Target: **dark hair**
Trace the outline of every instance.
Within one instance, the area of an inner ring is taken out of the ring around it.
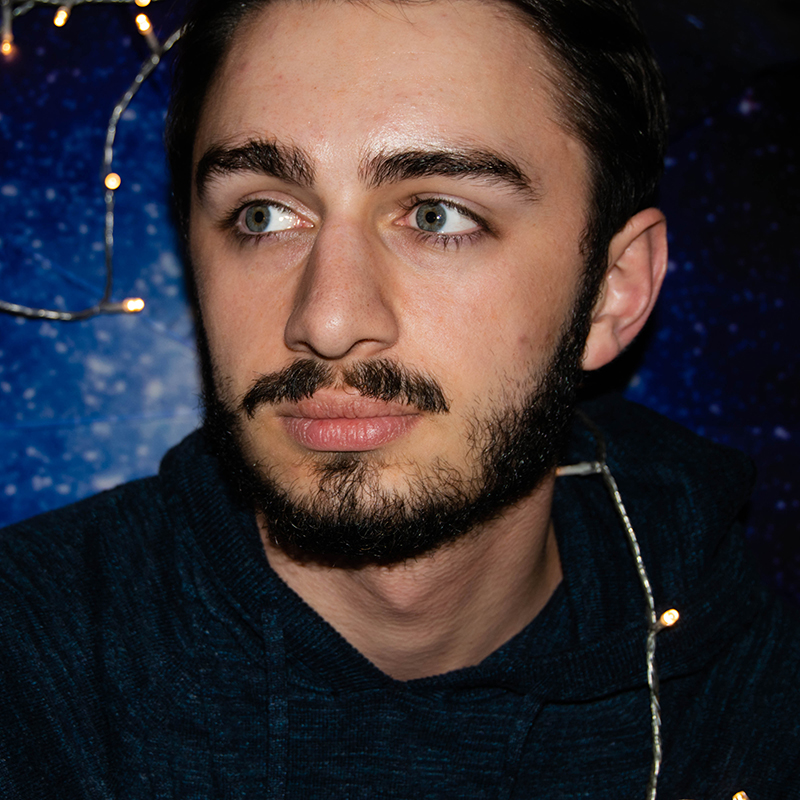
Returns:
[[[587,264],[587,279],[598,286],[604,272],[609,241],[636,212],[653,204],[663,167],[667,122],[662,78],[630,0],[493,0],[511,9],[538,34],[549,54],[553,68],[549,77],[555,90],[554,98],[565,128],[586,146],[592,191],[583,243]],[[172,100],[167,124],[166,141],[177,213],[184,232],[188,231],[193,146],[207,92],[233,40],[235,32],[246,17],[269,4],[272,0],[196,0],[190,10],[175,69]]]

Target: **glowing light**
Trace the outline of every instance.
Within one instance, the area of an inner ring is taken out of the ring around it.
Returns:
[[[0,46],[0,52],[5,56],[11,56],[14,50],[13,45],[13,39],[4,37],[1,45]]]
[[[749,798],[745,791],[739,791],[733,796],[732,800],[749,800]]]
[[[63,27],[69,18],[70,14],[70,10],[68,6],[62,5],[58,9],[55,15],[54,20],[54,25],[58,27]]]
[[[118,189],[121,184],[121,178],[117,173],[111,172],[106,175],[104,182],[105,187],[111,191]]]
[[[662,614],[660,618],[661,624],[665,627],[671,627],[679,620],[680,616],[679,612],[675,609],[669,609]],[[734,800],[743,800],[740,798],[734,798]]]
[[[150,20],[146,14],[142,13],[137,15],[135,19],[136,24],[139,30],[143,34],[147,34],[152,30],[152,26]]]
[[[142,13],[137,15],[135,19],[137,27],[147,42],[149,47],[154,54],[161,55],[163,51],[158,39],[155,34],[150,20],[147,15]]]
[[[150,4],[150,0],[135,0],[135,4],[138,6],[143,8],[148,6]]]
[[[127,313],[137,313],[143,310],[145,306],[145,301],[141,298],[126,298],[122,303],[123,310]]]

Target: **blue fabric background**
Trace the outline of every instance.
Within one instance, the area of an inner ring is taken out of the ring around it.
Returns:
[[[797,493],[800,446],[798,360],[800,279],[797,85],[800,81],[800,18],[796,3],[762,2],[757,9],[745,0],[643,0],[642,13],[669,81],[672,112],[672,141],[661,201],[672,225],[670,273],[654,318],[639,343],[595,383],[625,389],[627,395],[718,441],[739,447],[753,456],[760,473],[749,519],[749,537],[767,578],[785,595],[800,601],[800,498]],[[198,384],[191,321],[169,209],[162,131],[170,73],[163,64],[133,101],[120,126],[115,166],[124,181],[117,195],[115,299],[138,294],[148,303],[142,315],[103,317],[80,323],[31,322],[0,314],[0,524],[9,523],[155,471],[162,453],[198,424]],[[0,298],[25,304],[78,310],[100,297],[103,284],[103,204],[99,170],[107,117],[148,52],[133,23],[134,7],[78,6],[64,29],[53,28],[52,8],[38,7],[15,21],[16,56],[0,62]],[[180,4],[164,1],[147,9],[163,39],[177,26]]]

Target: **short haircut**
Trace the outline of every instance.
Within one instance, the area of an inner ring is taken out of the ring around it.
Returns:
[[[586,260],[586,289],[593,297],[605,272],[609,242],[635,213],[654,204],[667,142],[667,113],[661,74],[634,10],[632,0],[482,0],[504,7],[539,36],[553,68],[548,76],[554,90],[553,98],[565,129],[584,145],[588,157],[591,192],[582,247]],[[250,14],[268,6],[273,0],[196,0],[190,10],[175,69],[172,100],[165,134],[177,215],[185,235],[188,231],[192,178],[192,152],[207,93],[231,45],[235,32]],[[421,0],[373,0],[401,4]],[[340,2],[360,2],[364,0],[336,0]]]

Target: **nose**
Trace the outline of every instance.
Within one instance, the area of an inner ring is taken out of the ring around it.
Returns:
[[[292,351],[310,354],[326,360],[342,359],[347,356],[366,358],[390,347],[396,342],[398,327],[384,262],[385,257],[379,241],[372,241],[354,225],[341,224],[336,226],[325,225],[318,235],[295,292],[294,304],[285,329],[285,343]]]

